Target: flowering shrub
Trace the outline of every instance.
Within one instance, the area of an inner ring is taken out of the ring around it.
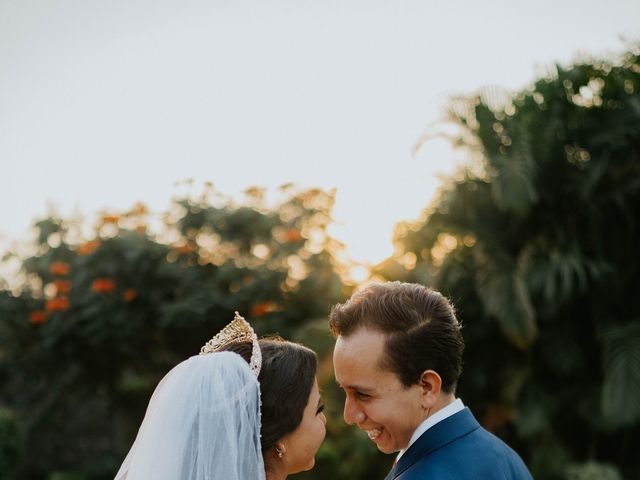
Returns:
[[[29,446],[28,464],[21,465],[26,475],[41,476],[52,470],[83,470],[93,478],[112,478],[132,441],[154,385],[173,365],[193,354],[239,311],[251,321],[259,334],[276,333],[289,337],[301,326],[317,318],[325,318],[330,306],[347,295],[332,255],[338,245],[326,233],[334,196],[319,190],[297,191],[287,188],[280,203],[269,207],[262,201],[259,189],[252,189],[242,205],[229,200],[214,204],[205,198],[177,200],[169,211],[162,214],[162,226],[152,233],[150,210],[139,204],[130,211],[101,215],[91,235],[84,226],[53,217],[37,222],[36,254],[22,258],[22,280],[9,291],[0,291],[0,396],[20,418],[29,420],[25,441]]]

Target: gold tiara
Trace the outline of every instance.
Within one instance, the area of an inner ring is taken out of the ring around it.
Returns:
[[[250,362],[250,368],[257,377],[260,372],[262,362],[262,358],[257,336],[249,323],[236,311],[234,319],[202,347],[200,353],[202,355],[216,352],[229,345],[235,343],[252,342],[252,352]]]

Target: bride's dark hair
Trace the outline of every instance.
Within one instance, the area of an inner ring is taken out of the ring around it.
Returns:
[[[278,337],[273,337],[259,340],[262,357],[262,366],[258,379],[260,384],[261,398],[261,446],[263,453],[274,446],[277,441],[285,435],[295,430],[301,422],[315,380],[317,369],[317,358],[315,352],[305,346],[284,340]],[[251,355],[251,343],[237,343],[229,345],[221,350],[232,351],[239,354],[249,363]]]

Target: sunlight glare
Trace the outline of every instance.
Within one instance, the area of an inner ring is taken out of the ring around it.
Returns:
[[[352,267],[349,271],[349,276],[352,281],[357,284],[361,284],[369,278],[369,269],[361,265],[357,265]]]

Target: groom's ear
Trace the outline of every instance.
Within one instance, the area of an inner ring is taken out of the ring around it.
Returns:
[[[431,408],[436,404],[441,392],[442,382],[441,378],[434,370],[425,370],[420,377],[419,383],[422,394],[422,406],[425,410]]]

